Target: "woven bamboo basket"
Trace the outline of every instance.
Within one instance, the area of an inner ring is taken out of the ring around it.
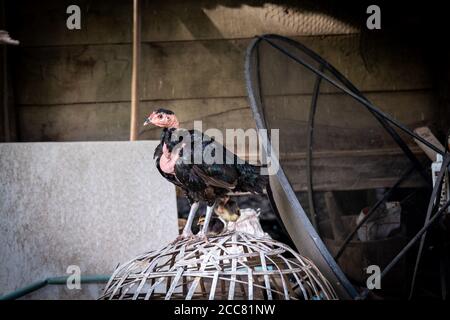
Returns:
[[[241,232],[230,232],[219,236],[209,237],[208,241],[192,241],[184,240],[175,244],[171,244],[159,250],[145,253],[118,267],[109,280],[100,299],[122,300],[153,299],[186,299],[235,300],[278,299],[323,300],[338,299],[335,290],[310,260],[300,255],[288,246],[269,237],[256,237],[250,234]]]

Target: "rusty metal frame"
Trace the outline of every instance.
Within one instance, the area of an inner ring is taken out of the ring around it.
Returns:
[[[444,152],[418,135],[396,120],[373,105],[357,88],[329,63],[318,55],[297,41],[277,35],[270,34],[257,37],[251,42],[247,49],[245,65],[245,72],[247,91],[252,111],[258,129],[267,129],[263,108],[260,79],[259,44],[264,42],[317,75],[318,79],[314,88],[313,97],[318,95],[321,81],[324,80],[362,104],[379,122],[394,140],[412,163],[412,169],[408,170],[388,192],[383,201],[400,185],[402,181],[408,178],[413,171],[417,170],[431,188],[430,180],[423,166],[394,128],[394,126],[438,153],[447,156]],[[278,165],[279,169],[276,176],[270,176],[270,191],[272,204],[278,211],[291,238],[299,251],[310,256],[336,286],[341,298],[357,299],[367,296],[368,291],[366,290],[359,294],[344,274],[323,243],[301,205],[294,192],[282,168]],[[426,221],[425,225],[383,271],[383,277],[399,261],[418,239],[424,237],[428,229],[443,210],[439,210],[431,219]],[[279,45],[272,40],[276,40],[294,47],[319,63],[320,68],[317,69],[282,46]],[[308,166],[311,170],[312,134],[314,127],[314,112],[318,98],[314,98],[311,103],[309,126],[308,151],[309,157]],[[330,72],[337,80],[332,79],[324,73],[323,69]],[[349,240],[340,249],[336,259],[344,251]],[[266,153],[270,154],[271,146],[269,140],[266,149]],[[256,71],[257,81],[253,81],[252,74]],[[308,188],[310,201],[312,197],[312,189]],[[357,230],[347,237],[352,238]],[[434,203],[433,196],[429,203]],[[271,157],[271,161],[279,161]],[[311,172],[308,176],[312,181]],[[254,56],[255,49],[257,54]],[[256,64],[254,60],[256,56]]]

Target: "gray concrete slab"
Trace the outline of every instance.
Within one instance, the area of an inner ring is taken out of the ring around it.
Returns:
[[[68,265],[78,265],[83,275],[111,273],[117,265],[143,252],[163,246],[177,236],[177,215],[175,187],[160,176],[154,164],[153,155],[157,142],[153,141],[133,142],[80,142],[48,143],[22,143],[0,144],[0,295],[47,277],[66,275]],[[84,290],[85,294],[74,293],[73,298],[96,298],[96,290]],[[61,290],[46,290],[45,292],[56,293],[54,297],[47,294],[41,298],[59,298]],[[69,291],[60,297],[67,298],[71,296]],[[34,294],[33,298],[39,298],[40,294]]]

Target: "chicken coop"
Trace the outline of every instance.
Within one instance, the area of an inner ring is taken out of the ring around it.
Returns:
[[[387,3],[374,7],[366,0],[353,5],[323,1],[235,1],[130,0],[113,2],[102,0],[56,1],[0,0],[1,92],[0,139],[0,299],[224,299],[294,299],[307,300],[360,299],[447,299],[450,282],[449,247],[449,202],[450,50],[430,36],[447,29],[440,9],[427,5],[400,7]],[[247,162],[258,159],[254,167],[271,169],[263,192],[237,187],[241,184],[208,177],[211,186],[228,190],[222,212],[206,200],[194,207],[173,167],[179,158],[159,162],[167,146],[162,138],[169,127],[143,126],[162,109],[165,116],[176,115],[176,127],[228,136],[230,129],[238,133],[228,151]],[[188,228],[199,235],[209,225],[212,236],[201,238],[201,249],[175,244]],[[248,209],[255,213],[260,235],[234,230]],[[250,145],[253,131],[266,143],[253,150]],[[379,272],[379,279],[371,284],[373,272]]]

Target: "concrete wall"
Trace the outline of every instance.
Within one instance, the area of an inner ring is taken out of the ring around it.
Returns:
[[[48,277],[65,275],[68,265],[78,265],[84,275],[112,273],[116,266],[143,252],[160,247],[174,239],[177,234],[177,212],[174,186],[162,178],[155,168],[152,157],[156,142],[143,141],[139,142],[88,142],[0,144],[0,295]],[[100,286],[85,286],[82,291],[68,291],[64,286],[48,288],[32,296],[36,298],[96,298]]]

